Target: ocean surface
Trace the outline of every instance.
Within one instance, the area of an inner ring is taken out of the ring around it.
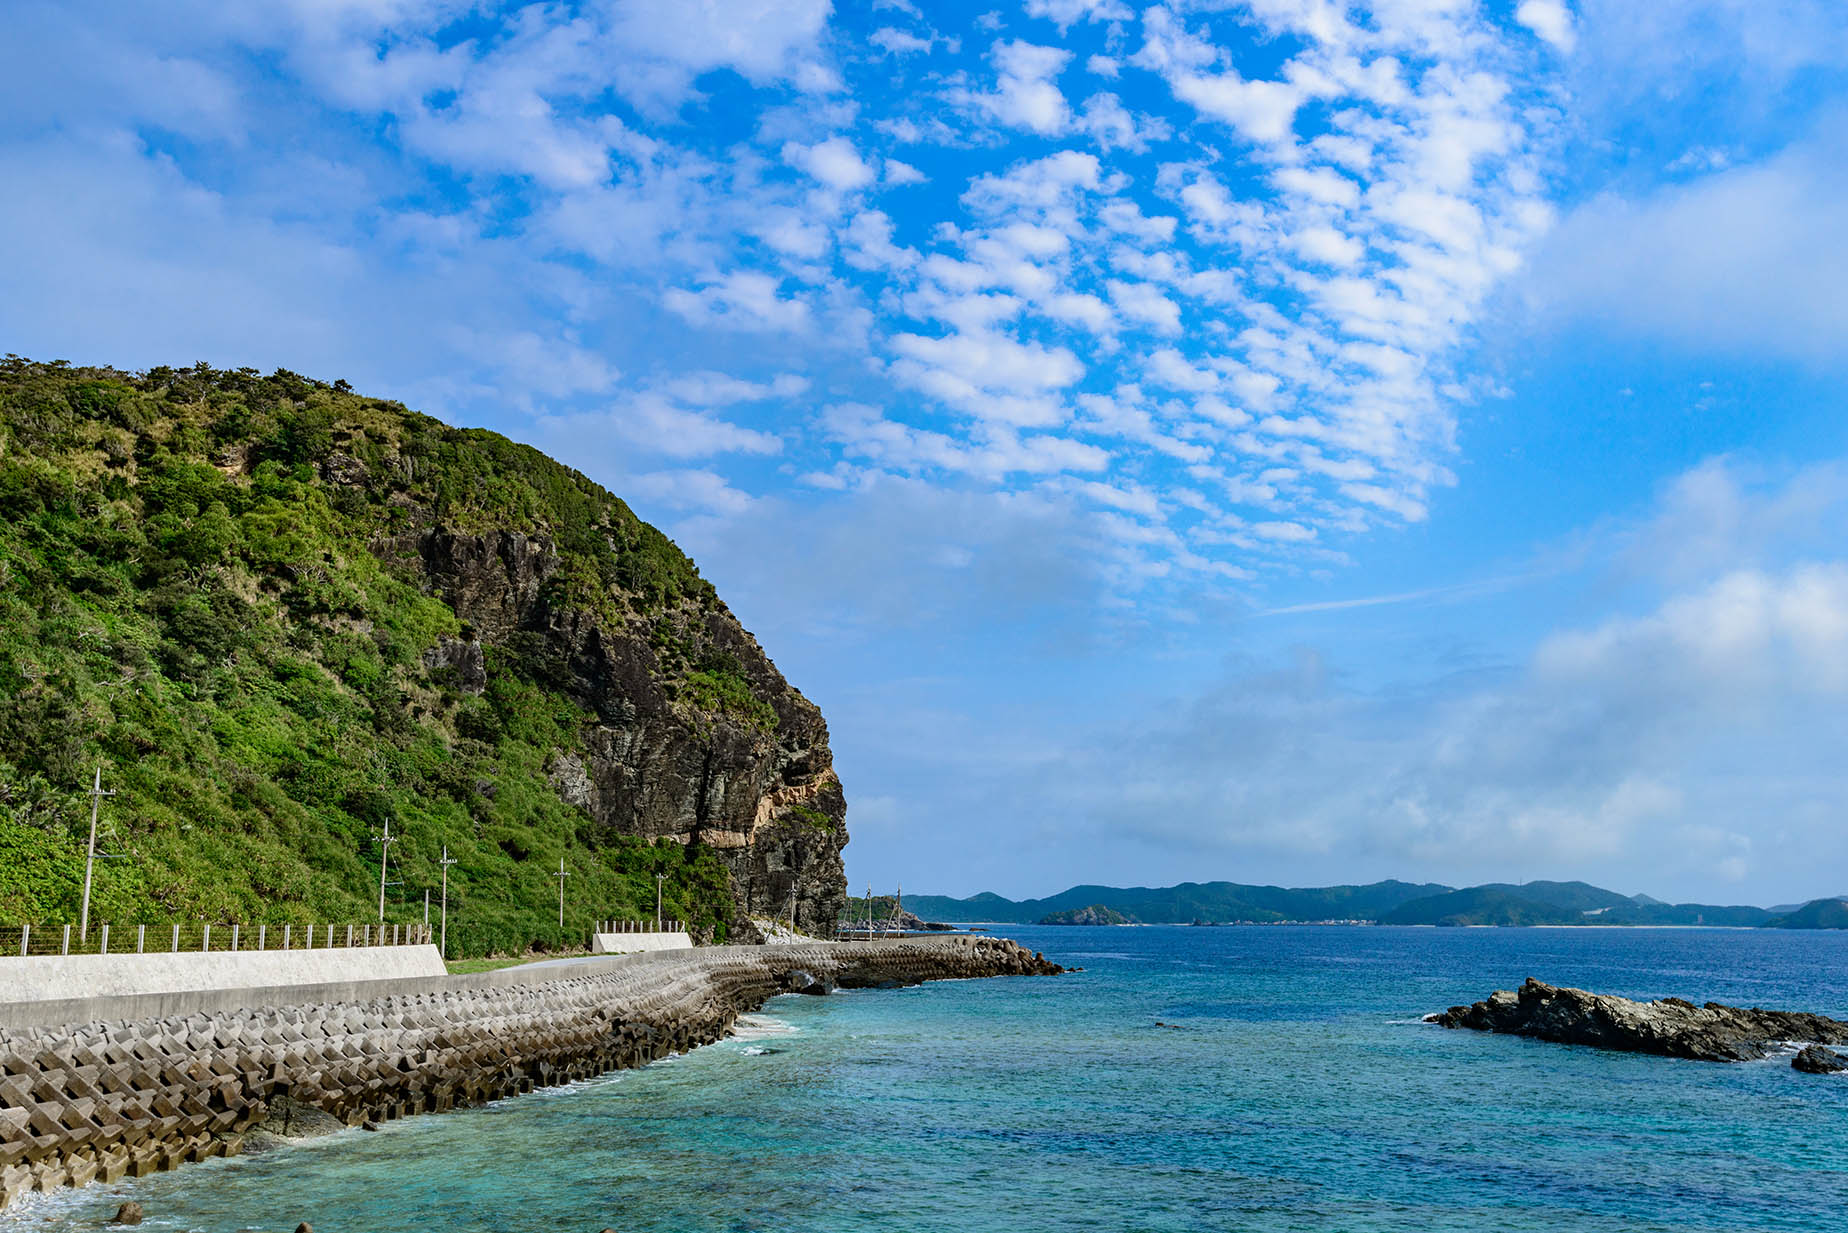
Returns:
[[[1639,929],[1143,928],[1005,928],[1008,933],[1083,973],[774,999],[735,1039],[631,1072],[450,1115],[405,1119],[377,1133],[346,1132],[302,1146],[49,1197],[0,1214],[0,1230],[91,1230],[129,1196],[146,1206],[145,1230],[287,1230],[308,1219],[319,1233],[754,1231],[937,1233],[1250,1230],[1848,1230],[1848,1080],[1794,1073],[1785,1059],[1731,1066],[1624,1055],[1429,1027],[1420,1015],[1517,985],[1526,976],[1637,997],[1676,996],[1848,1015],[1848,933]]]

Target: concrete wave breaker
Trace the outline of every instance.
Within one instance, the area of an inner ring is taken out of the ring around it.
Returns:
[[[462,1107],[650,1062],[721,1038],[737,1018],[779,992],[912,984],[935,979],[1057,973],[1059,966],[1002,939],[955,937],[886,942],[710,948],[417,981],[380,982],[379,996],[365,1000],[276,1002],[233,1009],[221,1006],[157,1019],[104,1018],[78,1025],[0,1027],[0,1207],[23,1192],[137,1176],[239,1151],[241,1140],[281,1097],[322,1110],[351,1125]]]

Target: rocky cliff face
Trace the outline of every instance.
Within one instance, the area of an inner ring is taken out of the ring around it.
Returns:
[[[378,543],[381,558],[415,571],[424,586],[471,626],[471,639],[445,641],[429,658],[456,666],[464,688],[485,688],[489,660],[518,661],[543,673],[593,714],[580,749],[556,751],[546,771],[560,797],[587,812],[596,833],[704,844],[718,851],[731,875],[739,912],[732,936],[750,935],[750,915],[795,916],[797,927],[814,936],[831,936],[847,894],[841,852],[847,840],[844,794],[833,768],[826,724],[818,708],[788,683],[752,636],[717,598],[681,600],[644,627],[633,620],[615,624],[553,599],[547,585],[562,566],[556,546],[545,538],[507,530],[469,535],[438,526]],[[680,701],[687,691],[657,644],[671,641],[677,662],[721,663],[770,709],[741,715]]]
[[[78,909],[89,808],[83,792],[98,768],[116,795],[104,812],[106,847],[133,858],[98,869],[96,918],[119,921],[303,922],[370,919],[385,865],[389,920],[421,920],[423,893],[449,891],[451,951],[477,955],[575,947],[592,920],[653,916],[657,902],[703,937],[752,938],[751,915],[788,916],[811,935],[831,935],[844,900],[845,803],[819,710],[790,685],[685,554],[614,495],[561,463],[491,432],[454,428],[395,404],[290,373],[161,368],[131,373],[2,358],[0,371],[0,921],[69,921]]]

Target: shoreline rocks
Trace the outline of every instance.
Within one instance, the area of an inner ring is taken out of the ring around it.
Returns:
[[[1848,1071],[1848,1057],[1818,1045],[1810,1045],[1802,1049],[1791,1060],[1792,1068],[1801,1072],[1815,1074],[1827,1074]]]
[[[1497,991],[1484,1000],[1426,1017],[1446,1028],[1487,1031],[1612,1050],[1707,1061],[1734,1062],[1764,1059],[1787,1042],[1848,1045],[1848,1023],[1809,1013],[1734,1007],[1712,1002],[1699,1006],[1674,996],[1646,1002],[1551,985],[1529,978],[1518,991]]]
[[[648,1063],[722,1038],[738,1017],[792,987],[797,970],[824,987],[862,988],[958,978],[1057,973],[1064,969],[1008,940],[966,937],[717,950],[613,965],[590,974],[483,987],[463,983],[443,992],[53,1027],[0,1027],[0,1208],[20,1193],[136,1177],[261,1145],[276,1146],[306,1122],[351,1127],[468,1106]]]

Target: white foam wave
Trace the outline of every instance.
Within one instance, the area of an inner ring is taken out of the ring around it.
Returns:
[[[731,1029],[730,1038],[737,1041],[752,1041],[791,1035],[799,1030],[794,1025],[768,1015],[748,1014],[739,1017]]]

